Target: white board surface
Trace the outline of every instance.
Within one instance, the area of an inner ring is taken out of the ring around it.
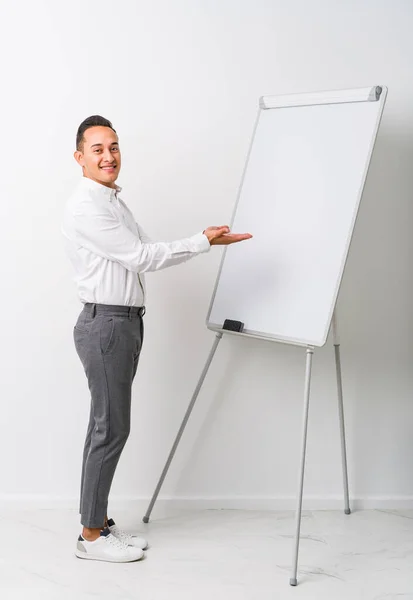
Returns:
[[[225,319],[239,320],[245,324],[244,334],[304,345],[322,346],[327,338],[373,147],[386,95],[384,88],[378,101],[335,101],[331,103],[303,104],[304,95],[289,97],[293,104],[296,97],[303,105],[272,108],[261,108],[232,223],[233,232],[251,232],[254,238],[231,246],[224,253],[207,319],[207,327],[221,331]]]

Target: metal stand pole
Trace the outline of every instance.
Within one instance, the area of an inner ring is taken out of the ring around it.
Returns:
[[[345,506],[345,514],[350,514],[351,512],[349,502],[349,495],[348,476],[346,450],[345,426],[344,419],[343,398],[341,369],[340,346],[336,316],[334,312],[332,323],[333,333],[333,340],[335,352],[336,373],[337,379],[338,400],[341,446],[342,469],[343,475],[344,498]]]
[[[304,393],[304,413],[303,418],[302,441],[301,463],[300,467],[296,515],[296,530],[294,547],[293,552],[293,564],[290,582],[291,586],[297,586],[297,573],[300,533],[302,506],[303,491],[305,464],[306,448],[308,425],[308,420],[310,393],[310,391],[312,360],[314,352],[314,347],[308,347],[306,353],[306,367]]]
[[[222,332],[217,332],[212,348],[191,400],[171,450],[152,498],[149,506],[143,520],[144,523],[148,523],[153,508],[170,466],[186,426],[207,373],[218,345],[222,337]]]

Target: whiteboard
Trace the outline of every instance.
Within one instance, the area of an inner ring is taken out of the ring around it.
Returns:
[[[224,252],[207,318],[207,328],[221,332],[225,318],[244,322],[243,335],[250,335],[287,343],[316,346],[324,345],[328,335],[370,160],[387,92],[383,85],[359,89],[261,98],[258,117],[231,225],[232,231],[253,233],[252,239],[227,247]]]

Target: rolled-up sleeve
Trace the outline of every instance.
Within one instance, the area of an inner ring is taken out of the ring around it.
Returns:
[[[151,242],[139,227],[138,230],[142,236],[134,234],[126,225],[109,202],[104,201],[92,202],[86,201],[79,203],[73,213],[73,226],[77,243],[92,252],[106,259],[117,262],[129,271],[140,273],[158,270],[187,261],[191,258],[210,249],[209,239],[202,232],[190,237],[170,242]]]

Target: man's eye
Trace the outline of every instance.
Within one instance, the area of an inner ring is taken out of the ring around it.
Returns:
[[[94,151],[95,153],[99,153],[101,151],[99,149],[95,149]]]
[[[112,152],[117,152],[119,150],[118,147],[113,147],[112,150]]]

